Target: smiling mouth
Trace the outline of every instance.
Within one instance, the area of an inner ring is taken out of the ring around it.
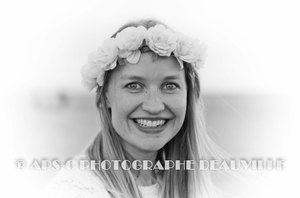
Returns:
[[[152,120],[147,119],[139,118],[137,119],[133,119],[134,122],[139,126],[143,128],[158,128],[164,126],[167,122],[169,120],[165,119],[158,119],[154,120],[150,119]]]

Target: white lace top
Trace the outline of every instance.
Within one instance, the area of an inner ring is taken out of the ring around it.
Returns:
[[[100,180],[93,172],[93,171],[89,169],[81,170],[77,168],[67,169],[63,167],[58,173],[51,181],[47,186],[45,192],[47,198],[110,198],[109,194]],[[144,198],[159,198],[159,184],[157,183],[150,186],[139,186],[139,189],[143,197]],[[81,155],[80,159],[83,159]]]

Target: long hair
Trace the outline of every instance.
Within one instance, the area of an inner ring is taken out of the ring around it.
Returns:
[[[203,113],[204,107],[200,92],[200,84],[198,74],[189,63],[184,62],[184,69],[187,88],[187,101],[186,116],[179,132],[165,145],[158,151],[157,160],[178,160],[182,161],[189,160],[193,160],[196,162],[204,158],[219,158],[218,148],[209,137],[206,131]],[[92,160],[100,161],[107,160],[127,160],[129,157],[121,143],[121,138],[113,128],[111,118],[110,111],[107,105],[106,100],[105,92],[109,83],[110,78],[112,71],[107,71],[104,76],[104,82],[102,87],[98,87],[96,97],[96,104],[99,111],[102,128],[100,132],[96,137],[92,144],[88,149],[88,157]],[[159,173],[162,178],[162,186],[161,196],[165,198],[189,198],[198,196],[205,197],[216,197],[215,191],[209,171],[200,171],[196,163],[195,170],[186,170],[182,169],[178,170],[173,169],[160,171]],[[94,171],[104,184],[112,197],[141,198],[135,179],[131,171],[121,169],[115,170],[103,170],[99,168]],[[115,37],[117,33],[130,26],[136,27],[141,25],[148,29],[151,27],[162,23],[155,20],[143,20],[141,21],[129,23],[120,28],[112,37]]]

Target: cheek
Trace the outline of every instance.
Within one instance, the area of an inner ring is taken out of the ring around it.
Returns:
[[[184,122],[185,116],[186,116],[187,102],[186,96],[187,95],[183,94],[179,97],[169,98],[169,99],[166,103],[173,114],[174,114],[175,118],[173,125],[174,129],[174,131],[176,131],[178,132],[182,126]]]
[[[182,116],[184,117],[186,111],[187,103],[186,94],[182,94],[180,95],[175,97],[171,97],[166,99],[166,103],[170,108],[173,112],[173,113],[178,114],[176,115],[180,117]]]
[[[120,103],[116,103],[111,105],[111,109],[112,117],[113,121],[119,122],[123,122],[124,116],[125,118],[128,114],[129,109],[128,108],[128,104],[125,102],[118,102]]]
[[[122,137],[123,137],[123,133],[127,130],[123,130],[127,128],[127,117],[126,110],[120,106],[113,106],[112,104],[111,109],[111,117],[112,125],[116,132]]]
[[[129,116],[135,108],[134,102],[127,97],[122,96],[118,95],[120,96],[115,96],[111,101],[111,109],[112,123],[115,129],[117,130],[124,129],[125,126],[128,121]]]

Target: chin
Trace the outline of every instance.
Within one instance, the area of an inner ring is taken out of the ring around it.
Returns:
[[[149,144],[149,143],[145,145],[146,144],[142,145],[141,146],[142,150],[149,151],[157,151],[161,149],[165,144],[159,144],[156,142],[152,143],[154,144]]]

